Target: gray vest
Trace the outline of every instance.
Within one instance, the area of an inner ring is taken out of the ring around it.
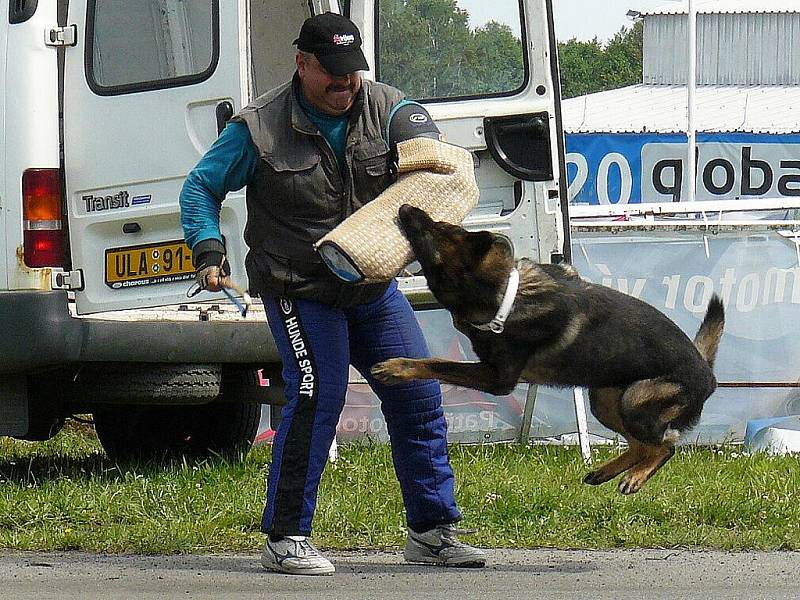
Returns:
[[[373,300],[384,292],[388,284],[352,284],[341,281],[327,268],[313,248],[313,243],[330,231],[356,210],[376,197],[392,183],[389,147],[385,139],[387,122],[391,110],[403,97],[401,92],[389,86],[364,80],[361,91],[351,111],[346,141],[345,166],[340,170],[332,149],[300,106],[296,96],[300,82],[296,75],[293,81],[264,94],[239,112],[233,119],[246,124],[260,156],[255,179],[247,186],[247,203],[248,215],[244,238],[249,248],[246,264],[251,289],[263,295],[316,300],[337,307],[344,307]]]

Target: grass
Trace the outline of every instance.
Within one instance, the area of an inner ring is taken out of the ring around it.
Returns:
[[[685,448],[637,495],[623,498],[612,483],[593,488],[580,482],[587,469],[575,448],[547,446],[485,445],[451,447],[451,460],[456,473],[458,499],[465,516],[464,525],[480,529],[469,541],[485,547],[623,548],[640,547],[693,547],[735,550],[800,550],[800,462],[796,458],[741,454],[739,447]],[[49,443],[28,443],[0,437],[0,548],[36,550],[77,550],[134,553],[256,552],[263,540],[259,527],[270,448],[256,448],[243,462],[232,464],[222,461],[120,467],[105,458],[91,428],[72,423]],[[402,505],[388,447],[376,444],[341,447],[339,460],[325,470],[315,523],[315,541],[324,548],[400,548],[405,536]],[[594,451],[595,462],[609,458],[619,450],[605,448]]]

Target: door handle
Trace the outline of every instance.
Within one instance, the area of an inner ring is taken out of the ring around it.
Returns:
[[[517,134],[546,135],[548,132],[547,125],[542,117],[536,116],[528,120],[519,122],[503,123],[497,123],[496,127],[501,134]]]
[[[217,129],[218,135],[221,133],[227,123],[233,115],[234,112],[232,103],[226,100],[216,106],[216,113]]]
[[[552,157],[550,151],[550,136],[547,113],[517,115],[508,117],[488,117],[484,119],[485,138],[489,152],[500,167],[517,179],[530,181],[547,181],[552,179],[553,175]]]

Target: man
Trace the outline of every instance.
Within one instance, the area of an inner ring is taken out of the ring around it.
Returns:
[[[394,356],[428,357],[429,353],[412,309],[394,282],[354,286],[335,277],[313,250],[313,243],[394,182],[390,167],[393,143],[419,135],[439,138],[431,119],[419,124],[422,106],[406,101],[397,89],[361,79],[360,71],[368,69],[357,26],[342,16],[327,12],[305,20],[297,40],[296,71],[292,81],[265,94],[239,112],[187,178],[180,198],[185,239],[192,248],[198,281],[204,289],[219,291],[219,276],[230,273],[219,225],[220,205],[227,192],[247,186],[248,216],[244,236],[249,248],[246,265],[251,290],[261,294],[271,330],[282,357],[287,401],[275,436],[262,529],[268,535],[261,558],[264,568],[292,574],[333,574],[334,566],[309,542],[318,487],[345,398],[350,363],[362,373],[380,398],[391,441],[394,466],[401,487],[409,530],[404,555],[409,562],[483,567],[486,553],[458,541],[455,524],[461,517],[454,498],[454,479],[447,452],[446,429],[438,381],[413,382],[404,386],[382,386],[370,376],[371,365]]]

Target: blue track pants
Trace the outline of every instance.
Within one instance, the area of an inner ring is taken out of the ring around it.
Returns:
[[[385,386],[372,379],[370,368],[379,361],[394,357],[428,358],[429,352],[411,306],[393,282],[382,297],[372,302],[345,309],[335,309],[315,301],[263,298],[270,327],[283,361],[283,375],[287,400],[274,440],[266,503],[261,531],[278,535],[307,535],[311,533],[319,483],[345,400],[350,363],[364,376],[379,398],[391,441],[394,468],[400,485],[409,527],[419,530],[459,520],[460,516],[454,497],[454,477],[449,461],[446,438],[447,431],[438,381],[414,381],[394,386]]]

